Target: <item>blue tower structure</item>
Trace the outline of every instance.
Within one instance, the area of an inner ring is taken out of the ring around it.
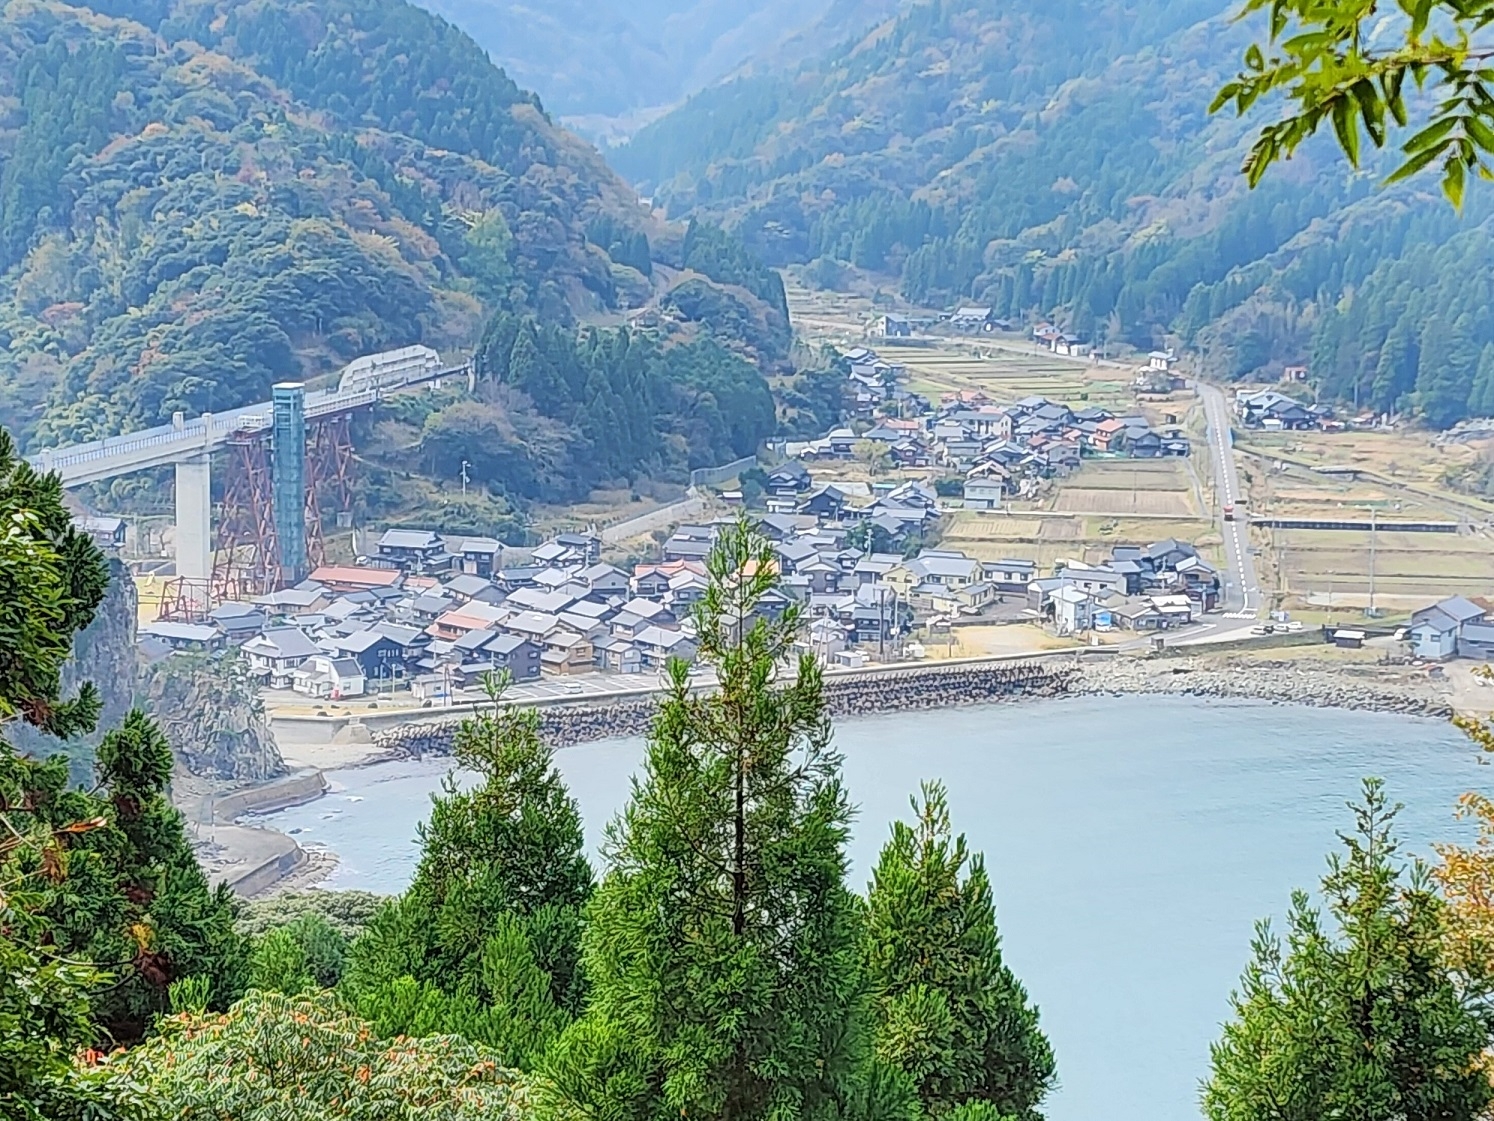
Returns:
[[[294,584],[306,578],[308,557],[305,522],[306,496],[305,460],[306,452],[305,399],[304,383],[284,382],[272,386],[271,476],[274,525],[278,556],[274,558],[284,584]]]

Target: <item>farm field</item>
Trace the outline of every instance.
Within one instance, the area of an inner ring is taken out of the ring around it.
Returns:
[[[1395,431],[1391,432],[1293,433],[1241,432],[1236,444],[1253,476],[1260,475],[1261,490],[1252,478],[1251,499],[1375,506],[1386,516],[1454,521],[1461,517],[1482,521],[1494,516],[1494,502],[1455,492],[1448,485],[1447,478],[1472,468],[1484,457],[1494,454],[1494,442],[1474,443],[1437,442],[1425,431]],[[1267,459],[1274,465],[1268,480],[1263,469]]]
[[[1210,563],[1220,562],[1220,538],[1207,523],[1195,519],[1113,518],[1043,513],[957,511],[950,515],[941,540],[944,548],[958,549],[979,560],[1032,559],[1046,575],[1059,560],[1098,563],[1109,559],[1116,545],[1147,545],[1170,536],[1196,545]]]
[[[1376,608],[1388,611],[1411,611],[1449,595],[1488,596],[1494,593],[1494,534],[1489,527],[1494,504],[1451,491],[1445,479],[1475,463],[1483,451],[1475,445],[1437,442],[1421,431],[1346,433],[1241,433],[1238,444],[1254,517],[1324,517],[1360,520],[1448,522],[1460,525],[1457,533],[1419,533],[1385,530],[1369,531],[1254,528],[1252,535],[1260,550],[1262,584],[1283,607],[1358,608],[1369,606],[1372,570]]]
[[[908,388],[936,402],[947,393],[977,389],[999,403],[1037,395],[1078,408],[1087,405],[1128,412],[1138,407],[1126,371],[1059,356],[1038,348],[1022,334],[892,340],[867,338],[866,331],[879,312],[868,297],[810,290],[790,284],[787,289],[791,316],[797,332],[808,342],[871,346],[887,359],[908,366]],[[1181,405],[1168,411],[1184,414],[1191,399],[1180,396]]]

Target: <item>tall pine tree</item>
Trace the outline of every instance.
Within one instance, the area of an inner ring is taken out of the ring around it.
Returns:
[[[644,770],[627,808],[610,828],[606,850],[610,866],[588,911],[584,958],[591,991],[587,1014],[558,1040],[544,1067],[556,1103],[607,1118],[713,1117],[726,1119],[829,1118],[856,1111],[866,1064],[864,997],[858,953],[858,903],[844,885],[849,810],[823,700],[821,674],[813,659],[790,657],[801,620],[797,608],[782,609],[772,549],[744,521],[724,531],[709,560],[710,586],[695,615],[701,654],[720,676],[719,692],[695,696],[683,665],[671,666],[670,687],[651,730]]]
[[[938,784],[925,784],[922,803],[914,799],[915,823],[897,822],[875,868],[868,895],[865,942],[868,978],[876,1012],[876,1049],[879,1057],[913,1078],[928,1116],[940,1117],[963,1105],[986,1102],[1002,1117],[1036,1119],[1038,1106],[1054,1084],[1054,1057],[1025,990],[1003,961],[991,888],[981,855],[970,855],[963,835],[953,836],[945,789]]]
[[[1286,945],[1263,922],[1254,938],[1254,955],[1233,998],[1234,1014],[1212,1052],[1212,1076],[1204,1087],[1203,1106],[1210,1121],[1313,1121],[1327,1117],[1359,1121],[1412,1118],[1470,1121],[1487,1117],[1494,1095],[1485,1062],[1494,1016],[1484,998],[1488,979],[1459,972],[1447,959],[1445,906],[1419,867],[1409,872],[1398,859],[1393,824],[1399,807],[1388,805],[1381,782],[1369,779],[1356,812],[1356,829],[1343,837],[1345,853],[1332,857],[1322,887],[1331,923],[1299,892],[1292,898]]]
[[[455,1030],[497,1048],[507,1062],[527,1065],[580,1006],[584,986],[579,966],[581,911],[593,884],[580,816],[540,734],[538,711],[503,703],[500,682],[492,681],[490,708],[463,722],[453,745],[460,768],[483,776],[480,785],[465,791],[449,776],[420,834],[422,857],[410,890],[379,913],[352,948],[342,988],[359,1012],[389,1034]]]

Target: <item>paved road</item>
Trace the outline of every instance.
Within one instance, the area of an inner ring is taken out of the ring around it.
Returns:
[[[1228,403],[1223,390],[1203,382],[1195,382],[1204,405],[1208,424],[1207,436],[1214,465],[1217,501],[1222,505],[1241,506],[1246,496],[1240,481],[1232,446],[1232,434]],[[1243,510],[1237,520],[1222,523],[1226,562],[1224,606],[1227,613],[1238,613],[1253,618],[1258,616],[1263,603],[1250,546],[1248,526]]]

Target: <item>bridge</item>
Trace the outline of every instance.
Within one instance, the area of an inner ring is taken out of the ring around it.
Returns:
[[[251,544],[281,553],[278,558],[259,557],[259,561],[298,579],[306,564],[305,514],[315,508],[316,462],[321,430],[342,419],[344,445],[346,418],[387,396],[455,376],[470,377],[471,365],[443,366],[428,348],[407,348],[390,356],[422,353],[394,368],[379,369],[377,355],[352,363],[337,386],[307,393],[299,382],[275,385],[273,400],[189,419],[178,413],[169,424],[90,442],[43,450],[27,459],[36,469],[57,474],[68,489],[156,468],[175,467],[176,577],[205,591],[215,575],[210,460],[215,451],[234,448],[242,450],[227,483],[225,506],[251,506],[226,512],[259,528]],[[273,456],[273,448],[302,445],[298,456]],[[224,541],[231,558],[235,541]]]

